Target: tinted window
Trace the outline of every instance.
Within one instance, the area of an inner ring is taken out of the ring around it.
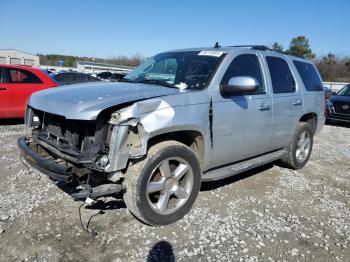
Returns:
[[[55,81],[56,81],[60,84],[62,85],[69,84],[70,82],[70,74],[68,73],[61,73],[63,74],[58,74],[53,77]]]
[[[315,68],[312,64],[298,61],[294,60],[293,62],[296,67],[299,74],[307,91],[323,91],[323,86],[320,78]]]
[[[7,83],[22,83],[39,84],[43,82],[34,74],[26,70],[9,68],[10,69],[3,69],[7,71]]]
[[[295,81],[293,77],[289,67],[286,61],[283,59],[275,57],[267,56],[266,59],[268,66],[270,72],[273,90],[274,93],[290,93],[295,92]]]
[[[72,83],[80,83],[87,82],[87,76],[85,74],[75,73],[73,74],[72,75],[73,78]]]
[[[261,69],[259,63],[258,57],[256,55],[248,54],[243,54],[245,55],[240,55],[235,58],[230,65],[227,70],[221,82],[222,85],[227,85],[231,77],[244,76],[253,77],[257,79],[259,83],[259,87],[258,88],[257,93],[264,93],[265,91],[263,79]]]
[[[350,85],[346,85],[348,86],[343,87],[338,93],[337,95],[342,96],[350,96]]]

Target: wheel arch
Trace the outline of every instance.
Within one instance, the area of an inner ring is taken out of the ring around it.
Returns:
[[[318,122],[318,118],[317,113],[313,112],[308,112],[310,113],[305,113],[299,120],[299,122],[306,122],[310,124],[312,126],[313,134],[315,134],[317,128]]]
[[[149,138],[147,148],[148,150],[151,146],[164,141],[170,140],[174,140],[183,144],[184,144],[189,147],[194,151],[197,156],[201,166],[203,166],[204,161],[205,157],[205,144],[204,137],[202,133],[196,130],[177,130],[179,131],[166,132],[155,135]]]

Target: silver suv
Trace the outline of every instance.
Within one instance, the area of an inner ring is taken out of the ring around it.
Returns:
[[[301,169],[310,157],[314,136],[324,125],[325,96],[320,76],[316,68],[310,61],[271,50],[263,46],[217,47],[170,51],[159,54],[149,59],[119,81],[112,83],[101,82],[81,84],[51,89],[36,93],[29,99],[26,112],[26,125],[32,129],[32,136],[18,139],[18,145],[26,161],[43,173],[55,180],[62,181],[76,188],[72,195],[75,199],[95,198],[121,193],[130,212],[145,223],[153,225],[167,225],[183,217],[191,208],[198,194],[202,182],[222,179],[279,159],[284,166],[294,169]]]

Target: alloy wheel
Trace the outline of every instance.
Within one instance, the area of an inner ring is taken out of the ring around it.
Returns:
[[[146,188],[148,202],[154,211],[162,215],[168,215],[173,213],[180,209],[186,202],[190,196],[193,185],[193,171],[191,167],[184,159],[175,157],[177,158],[168,158],[164,160],[153,170],[147,185],[147,190]]]

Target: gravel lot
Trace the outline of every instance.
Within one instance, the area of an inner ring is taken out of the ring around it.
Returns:
[[[194,207],[187,216],[173,225],[155,228],[142,224],[129,213],[121,200],[110,198],[82,208],[83,223],[86,224],[91,216],[89,230],[97,232],[97,236],[92,236],[83,231],[80,225],[78,209],[82,202],[75,202],[47,178],[36,171],[29,173],[19,160],[16,139],[25,132],[22,124],[0,125],[0,261],[160,261],[295,261],[350,261],[350,127],[325,126],[320,135],[315,139],[314,150],[309,163],[303,170],[293,171],[272,165],[268,165],[245,174],[216,183],[208,183],[204,184]]]

